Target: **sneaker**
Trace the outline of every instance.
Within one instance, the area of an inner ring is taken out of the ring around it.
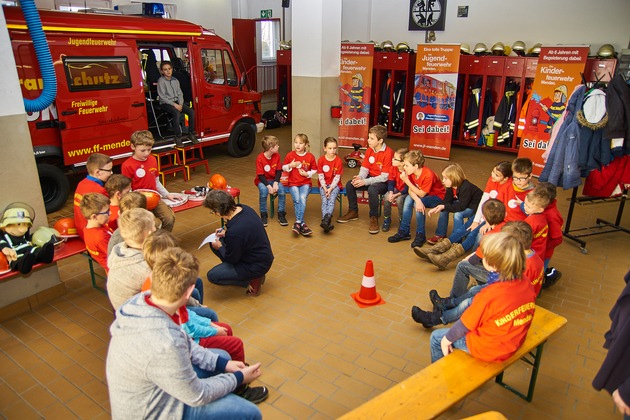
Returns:
[[[266,212],[261,212],[261,219],[264,226],[265,227],[269,226],[268,225],[268,213]]]
[[[551,287],[557,283],[560,279],[562,277],[562,273],[552,267],[549,267],[546,272],[542,287],[543,289],[547,289]]]
[[[420,234],[416,234],[416,236],[414,240],[411,245],[412,249],[413,248],[419,247],[418,248],[422,247],[426,241],[425,236]]]
[[[421,324],[426,328],[431,328],[434,326],[443,324],[442,320],[440,319],[441,315],[441,311],[432,311],[434,312],[425,311],[416,306],[412,307],[411,315],[414,321]]]
[[[370,216],[369,233],[372,234],[376,234],[380,232],[380,229],[377,216]]]
[[[177,147],[184,147],[182,137],[178,136],[176,136],[174,141],[175,141],[176,148]]]
[[[302,223],[299,228],[299,233],[304,236],[308,236],[312,235],[313,232],[312,231],[305,223]]]
[[[395,235],[388,237],[388,242],[392,243],[396,243],[405,240],[410,240],[412,236],[408,233],[404,233],[400,231],[398,231]]]
[[[287,226],[288,224],[288,222],[286,218],[286,212],[282,211],[281,213],[279,210],[278,215],[278,221],[281,226]]]
[[[300,234],[300,230],[301,224],[297,222],[295,222],[292,228],[292,231],[297,234]]]
[[[257,277],[251,280],[251,281],[246,292],[247,295],[254,297],[256,297],[260,295],[262,285],[265,283],[266,277],[264,274],[262,277]]]
[[[233,393],[238,396],[245,399],[251,403],[258,404],[266,400],[269,394],[268,389],[264,386],[254,387],[244,384],[235,389]]]
[[[441,236],[437,235],[435,236],[430,238],[425,241],[429,243],[429,244],[434,245],[438,243],[438,242],[444,238],[444,236]]]
[[[390,230],[391,222],[391,217],[385,217],[383,223],[381,230],[384,232],[388,232]]]
[[[345,215],[337,219],[338,224],[339,223],[346,223],[351,221],[358,220],[358,211],[354,210],[349,210]]]

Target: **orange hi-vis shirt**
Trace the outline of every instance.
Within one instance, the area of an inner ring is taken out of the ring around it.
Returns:
[[[533,252],[527,255],[525,269],[523,273],[523,280],[529,281],[533,286],[537,297],[542,287],[544,278],[545,277],[544,262],[541,258],[536,252]]]
[[[436,196],[440,198],[440,199],[444,199],[446,190],[440,179],[438,177],[430,168],[424,166],[419,176],[413,174],[409,176],[410,181],[417,187],[421,190],[426,193],[426,196]]]
[[[384,173],[390,174],[394,166],[391,164],[394,152],[391,148],[383,143],[382,148],[376,153],[370,146],[367,149],[361,166],[369,170],[369,177],[376,177]]]
[[[503,361],[512,356],[524,342],[534,315],[536,294],[533,286],[529,281],[519,279],[511,281],[501,281],[493,283],[482,289],[474,298],[471,305],[466,310],[461,317],[461,322],[469,331],[466,335],[466,345],[471,355],[476,358],[485,361]]]

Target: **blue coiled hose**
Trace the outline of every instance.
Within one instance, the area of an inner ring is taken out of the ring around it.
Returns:
[[[34,0],[22,0],[20,3],[34,47],[43,81],[43,89],[41,94],[38,98],[33,100],[24,98],[24,104],[27,112],[37,112],[45,109],[52,104],[56,96],[57,90],[57,83],[50,51],[42,25]]]

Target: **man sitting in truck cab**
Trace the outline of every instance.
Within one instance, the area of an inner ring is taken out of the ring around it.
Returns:
[[[157,86],[157,91],[160,104],[164,110],[170,114],[173,118],[173,123],[175,134],[175,142],[178,147],[183,147],[183,137],[188,137],[194,145],[198,142],[194,129],[194,110],[187,105],[184,101],[184,97],[178,80],[173,77],[173,68],[170,61],[162,61],[160,68],[162,75],[158,81]],[[187,115],[189,124],[187,136],[184,132],[186,130],[182,114]]]

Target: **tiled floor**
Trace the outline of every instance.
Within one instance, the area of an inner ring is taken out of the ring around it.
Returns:
[[[360,207],[361,220],[339,226],[327,236],[319,230],[320,198],[311,195],[305,219],[316,232],[311,238],[298,237],[271,219],[268,229],[276,259],[260,297],[246,297],[242,288],[206,285],[206,303],[219,312],[222,321],[230,323],[245,343],[248,362],[262,361],[263,374],[259,381],[270,388],[270,398],[260,406],[266,419],[337,418],[429,364],[429,333],[410,319],[410,305],[417,304],[424,308],[430,305],[427,293],[433,287],[444,293],[449,290],[454,269],[441,272],[415,257],[407,242],[389,245],[386,234],[369,235],[366,205]],[[104,370],[112,313],[106,296],[91,288],[85,259],[77,255],[58,264],[68,293],[36,310],[0,324],[0,413],[3,418],[109,418],[109,402]],[[607,315],[623,285],[622,278],[630,266],[630,237],[622,232],[587,238],[589,254],[584,256],[573,242],[565,242],[557,251],[552,263],[564,273],[562,280],[540,298],[539,304],[568,318],[568,325],[547,343],[533,403],[527,403],[491,381],[445,414],[443,418],[460,418],[495,409],[511,419],[566,418],[619,418],[609,395],[593,391],[590,383],[603,358],[602,337],[609,324]],[[229,158],[223,145],[207,149],[212,172],[221,172],[232,186],[241,188],[241,201],[258,209],[257,192],[253,185],[255,153],[243,159]],[[218,226],[220,221],[201,208],[177,214],[175,233],[185,248],[194,252],[202,261],[202,274],[217,261],[207,249],[196,250],[201,240]],[[452,151],[452,160],[461,164],[474,182],[483,187],[494,163],[514,156],[457,148]],[[364,267],[366,260],[374,260],[377,288],[387,304],[360,310],[349,295],[359,290]],[[616,205],[607,204],[577,208],[573,227],[591,226],[597,216],[614,221]],[[191,181],[183,184],[180,177],[166,182],[171,192],[206,183],[208,176],[198,168]],[[506,372],[506,378],[524,386],[527,369],[520,363]],[[290,148],[290,127],[267,132],[281,137],[281,154]],[[50,221],[72,213],[70,200],[63,211],[50,215]],[[559,207],[566,216],[568,192],[561,192]],[[445,165],[444,161],[428,160],[428,166],[437,171]],[[388,142],[394,148],[405,146],[403,139]],[[344,181],[358,171],[346,169]],[[630,226],[628,210],[621,223]],[[410,413],[409,418],[422,418],[422,413]],[[429,233],[435,227],[435,219],[428,223]],[[292,215],[292,204],[288,204],[288,214]]]

